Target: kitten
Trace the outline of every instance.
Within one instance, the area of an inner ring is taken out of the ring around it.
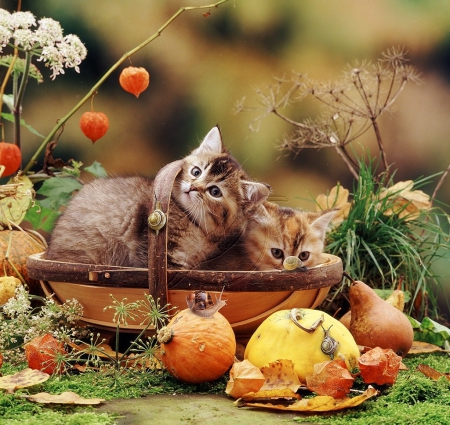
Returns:
[[[307,268],[323,263],[323,253],[326,230],[337,210],[329,210],[321,212],[307,212],[285,207],[281,207],[274,203],[264,202],[259,209],[259,212],[248,221],[242,238],[234,245],[219,257],[201,266],[208,269],[223,267],[222,270],[260,270],[283,269],[283,260],[289,256],[297,256]]]
[[[215,256],[238,238],[246,220],[252,217],[258,206],[269,196],[269,189],[265,184],[251,181],[235,159],[229,155],[223,146],[219,127],[214,127],[195,150],[183,160],[182,170],[177,177],[172,190],[168,226],[168,267],[190,269],[198,267],[199,263]],[[50,260],[147,268],[148,264],[148,219],[150,202],[153,196],[153,181],[142,177],[118,177],[95,180],[84,186],[69,203],[53,230],[45,258]]]

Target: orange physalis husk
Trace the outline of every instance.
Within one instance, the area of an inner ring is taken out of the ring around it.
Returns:
[[[397,355],[392,349],[383,349],[379,347],[376,347],[361,356],[358,360],[361,376],[365,383],[374,383],[380,385],[386,384],[391,385],[395,383],[399,370],[402,361],[402,357]]]
[[[242,360],[244,361],[234,363],[230,371],[230,377],[225,390],[226,393],[235,398],[240,398],[245,394],[251,392],[257,392],[262,386],[264,384],[265,378],[259,368],[255,367],[249,360]]]
[[[12,143],[0,142],[0,165],[6,166],[3,173],[0,177],[6,177],[11,175],[15,173],[21,166],[22,156],[20,148],[16,145]]]
[[[119,82],[122,88],[126,91],[133,94],[137,97],[139,97],[139,94],[146,90],[149,85],[150,76],[146,69],[140,67],[136,67],[130,66],[124,69],[123,69],[119,77]]]
[[[109,119],[104,113],[100,112],[84,112],[80,119],[80,127],[85,136],[89,138],[94,143],[99,139],[105,135],[108,130],[109,126]]]
[[[62,343],[60,342],[50,334],[45,334],[45,335],[32,339],[29,343],[25,344],[25,354],[29,368],[41,371],[50,375],[54,373],[62,373],[63,371],[64,365],[57,362],[56,357],[62,354],[66,354]]]
[[[344,360],[336,359],[335,360],[322,362],[314,365],[314,374],[306,377],[306,380],[308,389],[319,395],[326,396],[330,396],[337,399],[344,397],[349,393],[354,381],[354,379],[347,368]]]

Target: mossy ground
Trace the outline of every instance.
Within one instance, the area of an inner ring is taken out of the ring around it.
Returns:
[[[224,394],[227,376],[223,377],[214,383],[198,385],[191,385],[180,383],[165,372],[147,373],[135,370],[128,370],[120,373],[112,372],[90,372],[52,377],[42,385],[20,390],[13,394],[0,393],[0,424],[21,425],[47,424],[52,425],[79,425],[88,423],[94,425],[107,425],[117,423],[117,414],[100,412],[96,407],[52,406],[31,403],[18,395],[44,391],[55,394],[65,391],[73,391],[83,397],[100,397],[110,402],[116,399],[135,399],[156,394]],[[400,372],[396,383],[391,387],[382,387],[380,396],[356,408],[330,415],[298,415],[295,421],[305,423],[339,425],[344,424],[359,425],[384,424],[401,425],[424,424],[450,424],[450,381],[444,378],[434,382],[416,370],[417,364],[424,363],[442,372],[450,372],[450,355],[440,353],[407,357],[404,362],[410,370]],[[20,369],[4,365],[1,371],[5,375],[14,373]]]

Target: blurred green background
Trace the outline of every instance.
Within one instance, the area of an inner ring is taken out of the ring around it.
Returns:
[[[397,103],[394,113],[384,116],[381,127],[390,159],[398,169],[397,178],[401,180],[432,174],[447,168],[450,159],[450,3],[446,0],[382,0],[372,1],[350,0],[230,0],[205,18],[201,10],[185,12],[154,41],[131,58],[132,65],[146,67],[151,76],[150,86],[138,99],[122,90],[118,83],[119,68],[101,88],[94,101],[94,108],[109,115],[110,128],[107,134],[94,145],[81,133],[78,124],[81,114],[90,108],[89,102],[69,121],[54,155],[81,160],[87,165],[98,159],[111,174],[135,174],[154,175],[164,164],[187,154],[213,125],[220,123],[226,145],[253,177],[270,183],[276,195],[286,197],[290,205],[314,208],[309,198],[325,191],[339,181],[351,189],[351,175],[332,150],[305,150],[295,158],[275,150],[275,144],[290,127],[273,116],[263,120],[259,133],[249,131],[248,125],[255,116],[250,113],[233,114],[234,103],[245,95],[249,104],[256,104],[255,88],[262,88],[294,70],[320,80],[340,79],[343,67],[355,60],[376,60],[387,47],[406,46],[411,64],[421,72],[424,83],[420,85],[409,84]],[[76,33],[88,48],[88,57],[81,65],[81,74],[71,70],[51,81],[49,71],[40,66],[46,80],[42,85],[30,83],[23,108],[23,118],[43,135],[48,134],[58,118],[66,114],[112,64],[126,52],[150,36],[181,6],[210,4],[203,0],[130,0],[126,2],[103,0],[49,0],[43,1],[23,0],[21,10],[31,10],[38,18],[51,17],[61,22],[66,34]],[[40,143],[40,139],[24,130],[23,137],[24,155],[26,162]],[[314,117],[318,104],[305,100],[291,113],[296,117]],[[446,180],[437,198],[450,203],[450,179]],[[0,0],[0,6],[13,11],[17,2]],[[368,134],[366,143],[372,144],[372,135]],[[430,194],[435,187],[424,188]]]
[[[256,104],[255,88],[262,88],[294,70],[319,80],[339,80],[346,64],[359,60],[376,60],[384,50],[393,46],[404,46],[408,51],[409,62],[421,72],[423,85],[409,84],[396,103],[394,112],[383,116],[381,128],[390,161],[398,171],[395,180],[413,179],[445,170],[450,161],[450,2],[446,0],[230,0],[204,17],[201,10],[185,12],[153,42],[124,63],[101,88],[94,102],[95,110],[106,113],[111,121],[108,133],[94,145],[81,133],[78,123],[81,114],[91,108],[89,102],[68,122],[54,156],[81,160],[88,166],[96,159],[112,174],[140,174],[152,176],[165,164],[186,155],[214,124],[220,123],[226,145],[252,177],[270,183],[275,196],[284,197],[286,205],[314,209],[312,198],[327,191],[338,182],[352,189],[352,178],[340,159],[332,150],[307,150],[294,157],[275,150],[274,145],[291,127],[274,117],[264,119],[258,132],[249,131],[249,124],[255,116],[250,112],[233,114],[234,103],[245,96],[249,104]],[[181,7],[211,4],[204,0],[134,0],[122,1],[100,0],[22,0],[22,10],[29,10],[38,17],[51,17],[61,22],[66,34],[76,33],[88,48],[88,57],[81,65],[81,74],[71,70],[51,81],[49,71],[39,64],[46,79],[42,85],[30,83],[23,107],[23,118],[43,135],[48,134],[59,117],[64,116],[117,59],[151,35]],[[119,70],[130,64],[147,68],[151,76],[150,86],[138,99],[122,90],[118,82]],[[298,104],[291,114],[297,118],[315,117],[318,105],[307,101]],[[23,134],[25,163],[42,141],[25,130]],[[446,179],[436,198],[450,205],[450,178]],[[0,0],[0,7],[14,10],[17,2]],[[375,142],[368,133],[362,142],[370,146]],[[11,129],[6,127],[6,140],[13,137]],[[434,189],[434,184],[423,188],[430,195]],[[442,268],[448,273],[448,261]]]

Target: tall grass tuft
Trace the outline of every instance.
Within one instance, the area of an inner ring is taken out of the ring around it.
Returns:
[[[353,191],[353,197],[347,218],[338,225],[332,228],[327,237],[327,252],[338,256],[343,260],[345,271],[355,279],[363,280],[373,288],[382,289],[394,289],[399,286],[411,294],[408,313],[419,317],[429,314],[438,317],[437,307],[434,292],[429,290],[430,285],[439,285],[439,278],[433,270],[433,263],[444,255],[444,251],[448,249],[449,237],[447,228],[450,217],[438,208],[424,209],[417,216],[407,211],[409,203],[399,206],[398,199],[401,195],[401,190],[392,191],[389,196],[383,196],[386,190],[385,186],[378,184],[373,177],[373,163],[366,164],[360,162],[360,172]],[[332,289],[329,299],[330,304],[344,291],[349,283],[346,277],[339,287]],[[430,181],[433,176],[414,181],[414,190]],[[386,186],[393,187],[392,180]]]

